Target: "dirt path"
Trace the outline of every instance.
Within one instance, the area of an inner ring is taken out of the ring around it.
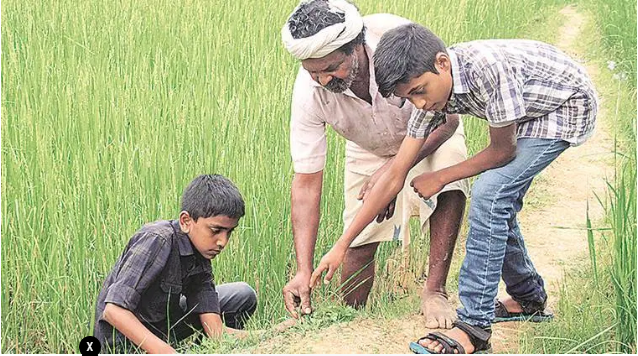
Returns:
[[[537,178],[526,199],[525,207],[518,217],[528,249],[537,269],[545,279],[550,297],[550,307],[556,303],[557,287],[565,270],[587,263],[587,235],[585,230],[587,206],[589,200],[589,216],[593,222],[603,218],[603,211],[593,194],[604,197],[605,179],[613,174],[612,148],[613,142],[606,124],[606,111],[603,103],[595,135],[582,146],[568,150]],[[281,335],[263,343],[250,352],[268,353],[409,353],[408,343],[425,334],[424,321],[421,316],[415,314],[392,320],[368,319],[357,319],[349,323],[337,324],[310,335]],[[559,36],[556,45],[575,58],[583,58],[583,54],[579,49],[580,36],[589,19],[572,6],[568,6],[560,11],[566,25],[559,29]],[[495,352],[518,352],[517,323],[505,323],[494,326],[493,346]],[[598,75],[597,68],[584,63],[594,81]]]

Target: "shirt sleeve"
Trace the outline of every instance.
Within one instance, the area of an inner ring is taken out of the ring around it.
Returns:
[[[291,108],[290,137],[290,147],[293,164],[293,168],[296,173],[315,173],[323,170],[325,166],[327,149],[326,130],[326,122],[320,118],[316,108],[314,107],[311,95],[312,87],[305,85],[305,81],[300,77],[305,73],[300,73],[294,87]]]
[[[441,112],[437,112],[420,110],[415,108],[412,113],[408,122],[407,133],[408,136],[419,139],[424,139],[438,127],[446,123],[446,115]]]
[[[480,77],[481,81],[480,86],[486,99],[486,118],[490,126],[495,127],[502,127],[507,126],[519,119],[526,116],[525,104],[523,97],[523,83],[519,81],[519,77],[508,61],[504,56],[497,56],[494,60],[489,63],[482,69]]]
[[[184,295],[186,296],[188,311],[191,311],[196,314],[213,313],[220,314],[220,307],[218,294],[215,288],[213,281],[212,271],[209,269],[202,273],[198,274],[196,278],[184,291]]]
[[[124,308],[132,311],[136,309],[140,301],[140,298],[144,291],[156,280],[167,263],[171,248],[170,243],[164,238],[152,233],[146,233],[142,232],[133,237],[128,248],[122,257],[120,264],[119,270],[115,279],[108,289],[107,294],[105,299],[105,303],[112,303]]]

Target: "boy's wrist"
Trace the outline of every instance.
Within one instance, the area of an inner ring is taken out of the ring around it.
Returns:
[[[444,186],[456,180],[458,180],[451,176],[453,171],[450,169],[445,168],[447,169],[444,169],[434,173],[434,177],[441,186]]]

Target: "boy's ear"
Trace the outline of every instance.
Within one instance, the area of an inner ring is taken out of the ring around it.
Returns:
[[[450,59],[448,55],[446,53],[442,52],[438,52],[435,58],[435,65],[438,71],[447,71],[450,69],[451,65]]]
[[[188,234],[190,230],[190,225],[193,221],[193,220],[190,215],[187,211],[182,211],[179,216],[179,222],[180,228],[183,233]]]

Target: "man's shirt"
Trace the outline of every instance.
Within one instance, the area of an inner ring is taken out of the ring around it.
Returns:
[[[537,138],[562,139],[574,145],[582,144],[593,132],[597,111],[597,96],[593,85],[584,68],[555,47],[541,42],[526,40],[481,40],[454,45],[448,49],[452,66],[453,88],[451,96],[442,114],[415,110],[410,120],[408,133],[411,137],[424,138],[444,121],[444,113],[468,114],[487,120],[491,127],[503,127],[517,122],[517,138]]]
[[[369,90],[372,100],[371,104],[358,97],[349,89],[342,93],[332,93],[313,80],[308,72],[301,66],[294,85],[291,109],[290,147],[294,171],[298,173],[313,173],[323,170],[325,166],[327,149],[326,132],[326,125],[330,126],[339,134],[348,140],[346,147],[346,162],[349,169],[358,173],[369,174],[375,171],[379,165],[378,157],[392,157],[396,154],[406,134],[407,125],[414,106],[407,101],[395,97],[385,98],[379,93],[374,74],[373,53],[382,34],[390,29],[411,21],[391,14],[376,14],[363,17],[366,28],[365,49],[369,63],[370,83]],[[462,124],[456,132],[463,132]]]
[[[187,312],[198,314],[220,312],[218,296],[213,283],[211,264],[193,246],[188,236],[180,230],[178,221],[159,221],[142,226],[130,240],[123,253],[106,279],[98,297],[96,308],[94,335],[104,345],[111,345],[124,342],[126,338],[101,317],[107,303],[112,303],[130,311],[153,333],[166,341],[169,321],[172,325],[178,320],[167,320],[168,313],[181,316],[179,302],[181,294],[186,296]]]

